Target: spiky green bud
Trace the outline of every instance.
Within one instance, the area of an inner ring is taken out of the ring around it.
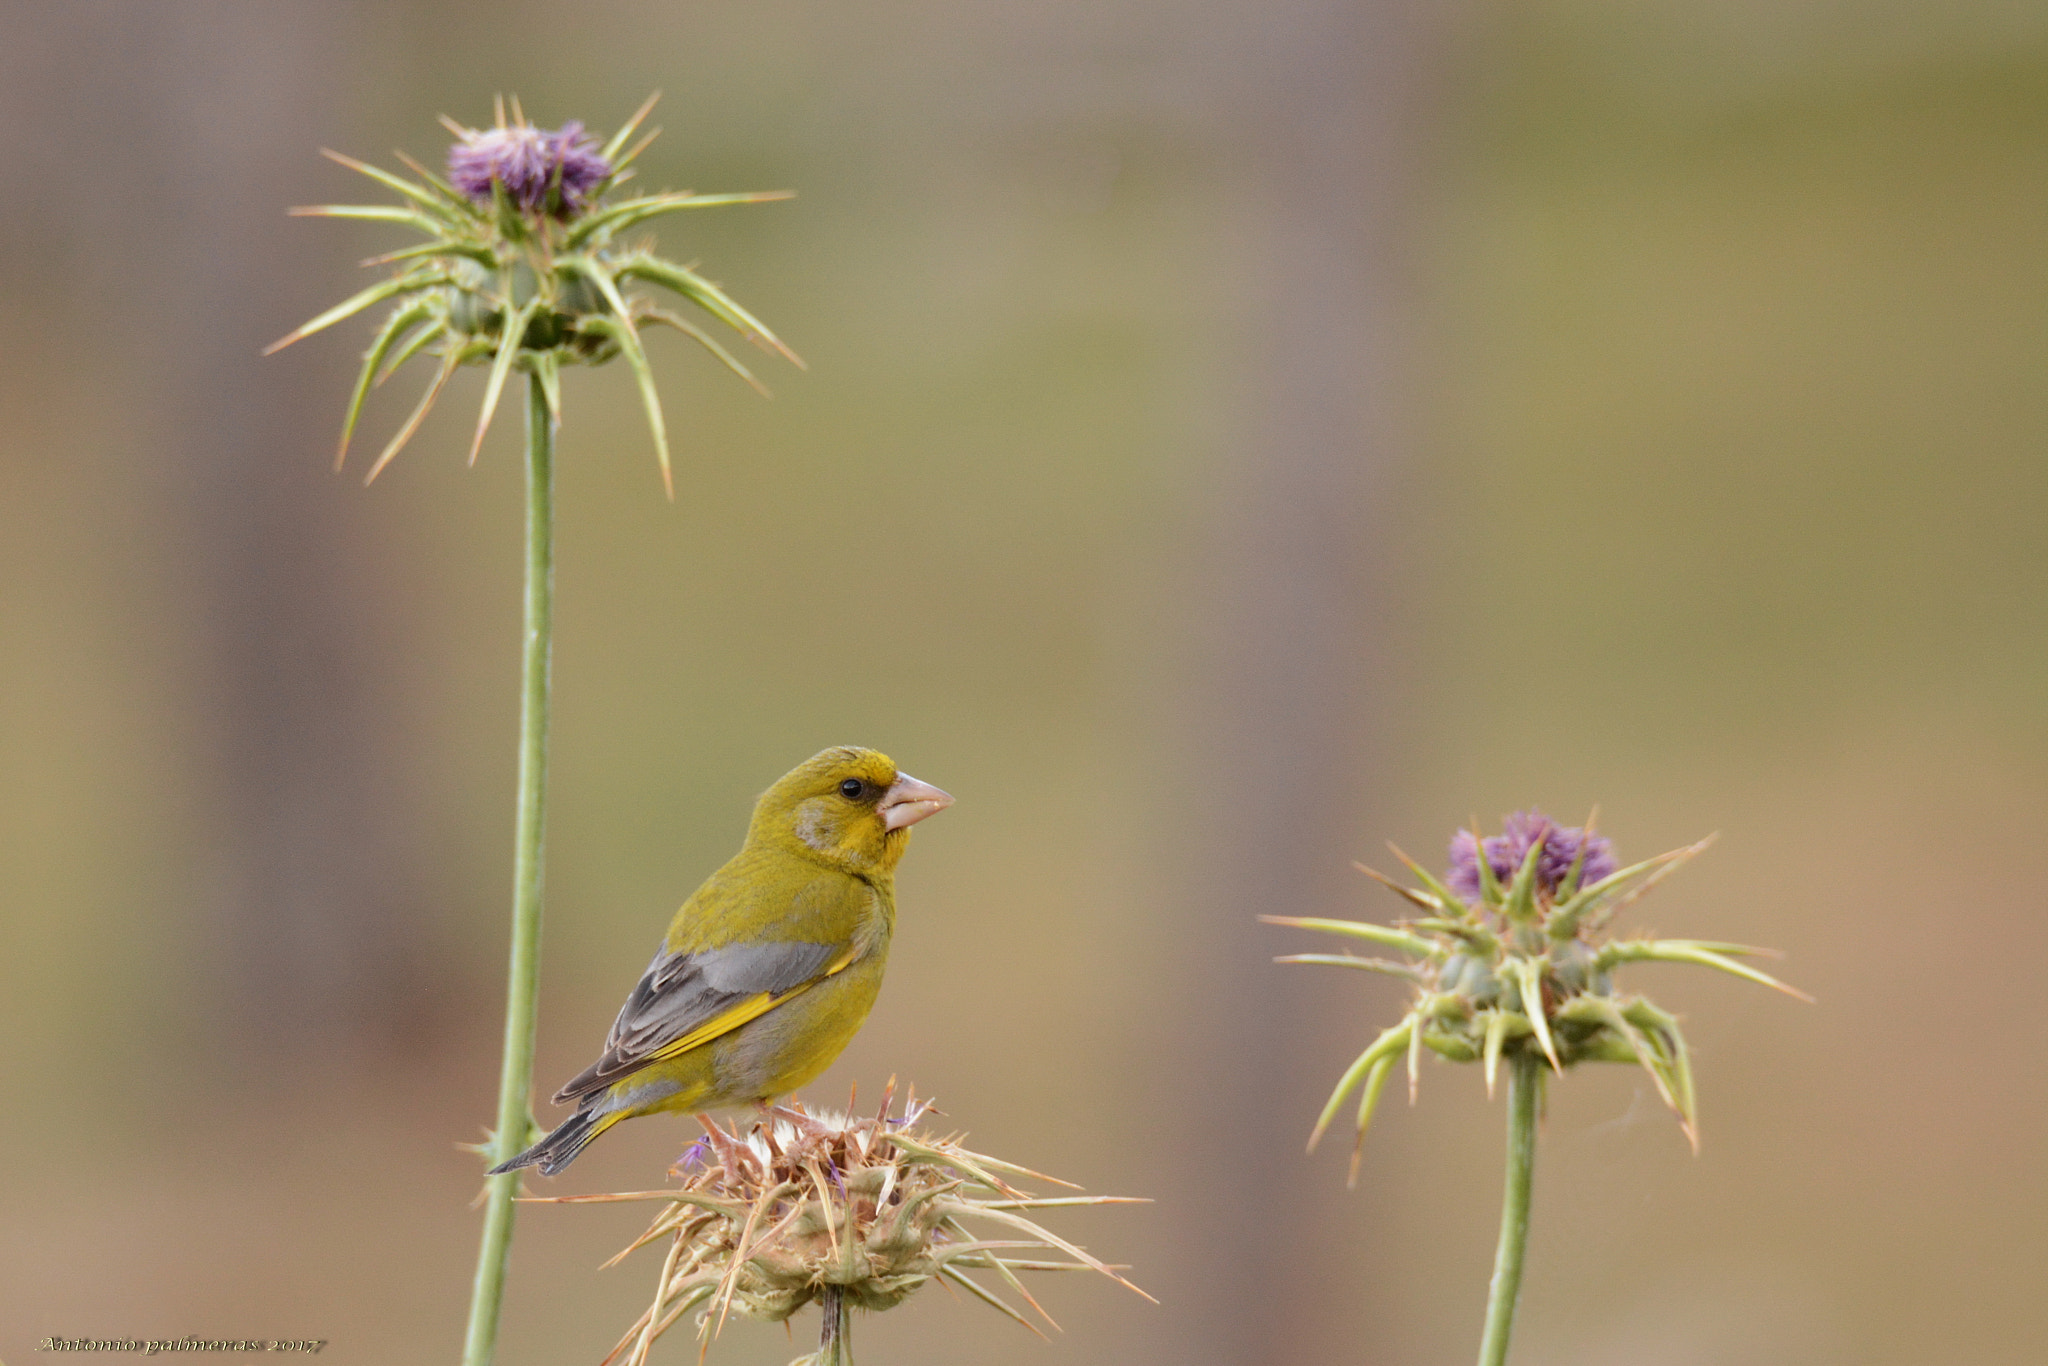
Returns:
[[[652,97],[600,148],[573,122],[551,133],[528,124],[516,101],[497,107],[495,128],[477,130],[443,119],[459,140],[450,156],[451,178],[443,178],[401,154],[413,180],[329,151],[327,157],[378,182],[406,201],[396,205],[331,205],[294,208],[291,214],[390,222],[420,231],[427,241],[364,262],[395,267],[394,274],[317,316],[265,350],[272,352],[382,303],[393,304],[368,351],[346,409],[335,466],[340,469],[369,392],[409,360],[424,355],[436,362],[433,378],[418,406],[368,470],[372,480],[411,439],[456,367],[487,366],[490,372],[469,456],[474,462],[512,370],[538,375],[552,418],[561,416],[559,369],[566,364],[598,365],[623,356],[633,371],[649,424],[665,489],[674,496],[666,428],[641,334],[647,323],[668,326],[691,336],[755,389],[767,392],[751,372],[701,327],[630,287],[638,281],[670,291],[757,345],[802,366],[799,358],[752,315],[694,270],[656,257],[646,243],[621,244],[618,234],[661,215],[686,209],[785,199],[789,192],[698,195],[680,191],[613,200],[608,195],[632,177],[631,164],[659,132],[654,129],[628,147],[658,97]]]
[[[1501,1058],[1536,1052],[1556,1073],[1586,1061],[1633,1062],[1644,1067],[1697,1152],[1697,1111],[1689,1054],[1677,1020],[1644,997],[1617,990],[1614,969],[1633,962],[1664,961],[1709,966],[1807,1000],[1812,999],[1738,959],[1767,951],[1738,945],[1688,940],[1610,939],[1605,929],[1613,917],[1710,844],[1713,838],[1619,869],[1607,841],[1586,829],[1560,827],[1537,812],[1510,816],[1505,834],[1481,841],[1475,831],[1460,831],[1451,846],[1452,869],[1440,880],[1395,848],[1394,852],[1422,885],[1408,888],[1360,864],[1360,868],[1424,913],[1391,926],[1341,920],[1262,916],[1265,922],[1338,934],[1406,954],[1404,961],[1339,954],[1289,954],[1278,961],[1340,965],[1404,978],[1415,987],[1409,1012],[1372,1042],[1344,1073],[1309,1136],[1312,1151],[1352,1091],[1361,1093],[1350,1179],[1355,1184],[1362,1141],[1393,1067],[1405,1060],[1412,1102],[1419,1083],[1419,1059],[1424,1048],[1452,1061],[1482,1063],[1488,1095],[1494,1094]]]

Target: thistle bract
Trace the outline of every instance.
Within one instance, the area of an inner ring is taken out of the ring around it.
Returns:
[[[961,1147],[960,1136],[938,1137],[914,1127],[934,1111],[913,1099],[892,1117],[888,1098],[875,1116],[810,1113],[798,1104],[768,1109],[747,1129],[703,1119],[707,1132],[674,1167],[679,1189],[550,1199],[552,1204],[644,1200],[666,1203],[649,1228],[611,1263],[650,1243],[670,1243],[652,1302],[605,1360],[639,1366],[655,1339],[689,1311],[700,1310],[700,1335],[711,1336],[730,1312],[768,1321],[784,1321],[811,1302],[833,1301],[871,1311],[892,1309],[930,1281],[944,1280],[1028,1328],[1033,1326],[1020,1309],[969,1272],[990,1274],[1050,1323],[1017,1272],[1093,1270],[1139,1292],[1111,1267],[1026,1215],[1046,1208],[1132,1202],[1118,1197],[1032,1197],[1011,1180],[1059,1181]]]
[[[757,319],[693,269],[656,256],[648,242],[623,242],[619,234],[662,215],[688,209],[789,198],[788,192],[703,195],[679,191],[614,199],[611,193],[633,177],[631,165],[659,130],[632,141],[655,102],[651,99],[602,145],[573,120],[553,132],[530,125],[514,100],[509,118],[501,101],[494,126],[477,130],[443,119],[456,138],[445,178],[401,154],[412,180],[330,151],[324,154],[401,196],[403,204],[314,206],[292,209],[293,215],[359,219],[407,225],[428,240],[364,263],[394,267],[392,275],[321,314],[267,349],[267,354],[382,303],[392,305],[368,350],[346,410],[335,467],[340,468],[369,392],[409,360],[425,355],[436,364],[426,394],[368,471],[371,480],[410,441],[456,367],[488,366],[489,377],[469,456],[473,463],[511,371],[537,375],[553,419],[560,417],[559,368],[625,358],[637,381],[665,486],[674,495],[666,429],[641,333],[648,323],[674,328],[696,340],[745,381],[766,393],[754,375],[704,329],[633,288],[640,283],[668,291],[756,345],[801,365],[801,361]]]
[[[1270,923],[1328,932],[1402,952],[1402,960],[1335,954],[1289,954],[1276,961],[1341,965],[1400,977],[1414,985],[1409,1012],[1375,1039],[1344,1073],[1308,1140],[1313,1150],[1352,1091],[1361,1091],[1355,1129],[1360,1146],[1392,1069],[1405,1060],[1412,1103],[1419,1083],[1419,1059],[1424,1048],[1455,1062],[1481,1061],[1491,1096],[1502,1057],[1535,1052],[1556,1072],[1586,1060],[1634,1063],[1644,1067],[1697,1152],[1698,1140],[1694,1078],[1678,1020],[1643,996],[1618,990],[1614,972],[1625,964],[1653,961],[1688,963],[1714,968],[1810,1000],[1740,959],[1766,950],[1704,940],[1614,939],[1605,932],[1610,919],[1711,843],[1711,838],[1627,867],[1618,867],[1609,842],[1588,828],[1562,827],[1537,811],[1507,817],[1503,834],[1482,839],[1475,830],[1460,830],[1450,844],[1451,866],[1441,880],[1395,850],[1422,886],[1409,888],[1359,865],[1423,913],[1390,926],[1334,919],[1260,917]],[[1350,1176],[1356,1182],[1359,1149],[1355,1145]]]

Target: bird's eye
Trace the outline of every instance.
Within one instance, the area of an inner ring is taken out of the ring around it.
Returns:
[[[850,778],[839,783],[839,791],[847,800],[860,800],[866,793],[869,787],[862,779]]]

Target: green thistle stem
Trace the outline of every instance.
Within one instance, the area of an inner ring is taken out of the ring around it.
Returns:
[[[839,1286],[827,1285],[822,1288],[818,1298],[822,1319],[819,1350],[812,1359],[812,1366],[853,1366],[850,1342],[850,1309]]]
[[[1544,1061],[1534,1050],[1525,1048],[1511,1057],[1507,1093],[1507,1157],[1501,1227],[1478,1366],[1504,1366],[1522,1276],[1528,1233],[1536,1131]]]
[[[511,950],[499,1102],[489,1157],[491,1165],[501,1164],[525,1148],[534,1129],[529,1097],[536,1031],[553,599],[553,423],[540,376],[529,378],[527,412],[527,501],[521,717]],[[519,1172],[487,1178],[485,1220],[462,1366],[490,1366],[494,1353],[512,1236]]]

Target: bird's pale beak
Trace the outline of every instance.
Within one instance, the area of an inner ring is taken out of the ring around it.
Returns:
[[[952,805],[954,798],[943,790],[900,772],[895,781],[885,792],[877,807],[886,829],[891,831],[906,828]]]

